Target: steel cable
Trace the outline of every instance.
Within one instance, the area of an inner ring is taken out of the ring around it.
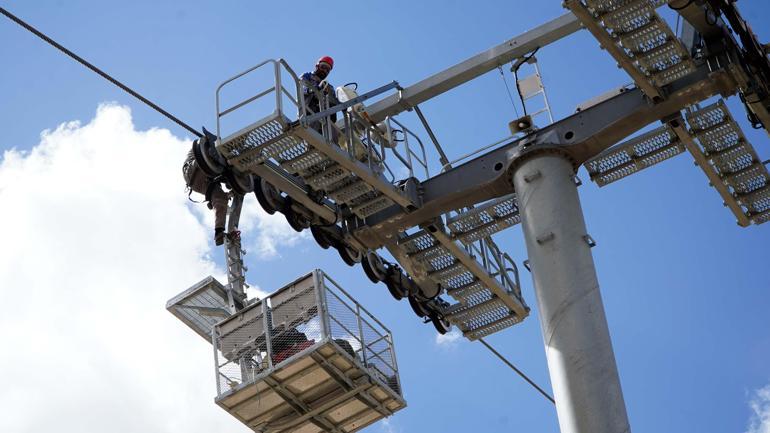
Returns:
[[[202,134],[168,112],[130,88],[100,69],[68,49],[63,46],[5,9],[0,6],[0,12],[11,20],[37,36],[49,44],[61,51],[65,54],[104,78],[137,99],[149,106],[169,119],[198,137],[202,137]]]

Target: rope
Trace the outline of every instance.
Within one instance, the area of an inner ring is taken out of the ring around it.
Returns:
[[[8,18],[73,59],[91,70],[139,100],[198,137],[202,137],[202,134],[168,112],[141,95],[103,71],[49,37],[0,6],[0,12]]]
[[[508,94],[509,98],[514,110],[517,119],[520,117],[516,106],[509,86],[507,80],[503,71],[502,66],[498,66],[500,73]]]

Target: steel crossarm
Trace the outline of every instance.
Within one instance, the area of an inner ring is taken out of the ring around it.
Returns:
[[[448,212],[513,193],[509,174],[521,157],[533,152],[555,152],[563,154],[571,160],[575,169],[583,163],[628,136],[649,124],[679,113],[682,108],[706,99],[716,94],[729,95],[736,91],[736,83],[725,70],[711,71],[703,64],[697,71],[670,84],[668,98],[658,103],[652,103],[639,88],[624,92],[526,136],[512,141],[483,155],[429,179],[422,183],[423,196],[421,207],[408,213],[399,207],[393,206],[367,218],[366,225],[357,230],[356,237],[370,248],[377,248],[387,243],[386,236],[422,224]]]
[[[387,117],[409,110],[413,107],[476,78],[500,66],[565,37],[581,29],[581,22],[571,13],[567,13],[561,16],[474,56],[443,71],[439,72],[369,106],[366,110],[370,119],[376,123],[383,120]]]

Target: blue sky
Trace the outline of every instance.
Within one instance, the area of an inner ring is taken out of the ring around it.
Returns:
[[[633,432],[747,432],[757,391],[770,385],[770,283],[766,255],[770,226],[740,228],[688,154],[601,189],[591,183],[583,170],[580,192],[589,232],[599,245],[593,250]],[[559,2],[492,1],[366,2],[188,2],[4,1],[4,6],[193,126],[214,126],[214,89],[223,79],[266,58],[284,57],[298,72],[310,67],[320,55],[332,55],[336,63],[330,79],[335,85],[357,80],[360,89],[370,89],[393,80],[409,84],[564,13]],[[408,406],[387,424],[370,427],[368,431],[401,432],[433,431],[452,432],[559,431],[553,407],[479,345],[462,341],[438,345],[432,327],[419,323],[405,302],[394,302],[384,287],[370,284],[359,267],[347,268],[332,250],[323,251],[306,238],[277,238],[275,253],[247,255],[250,280],[269,292],[313,267],[326,270],[393,330]],[[0,96],[0,150],[30,151],[40,145],[42,131],[76,119],[87,125],[101,103],[113,102],[130,108],[136,132],[165,127],[178,138],[190,138],[188,133],[7,20],[0,20]],[[451,159],[504,137],[514,112],[499,73],[494,71],[421,106]],[[537,53],[556,119],[569,115],[578,103],[631,80],[584,30]],[[545,388],[550,388],[536,308],[525,322],[489,338],[491,343]],[[738,5],[762,40],[770,42],[770,5],[761,0],[743,0]],[[247,431],[212,403],[213,386],[189,395],[181,388],[167,391],[196,407],[205,405],[233,431]],[[730,109],[763,159],[770,158],[769,135],[748,128],[741,106],[731,97]],[[519,228],[513,228],[496,239],[520,263],[527,257]],[[156,297],[166,300],[197,280],[178,279]],[[0,280],[0,299],[12,299],[23,289]],[[32,305],[47,301],[35,298],[14,305],[25,318],[34,315]],[[535,307],[530,277],[522,270],[523,296]],[[257,231],[284,223],[276,219],[256,224],[248,236],[258,238]],[[161,239],[152,248],[176,255],[179,247]],[[203,346],[192,349],[202,357],[210,356],[200,339],[191,337],[184,344]],[[221,264],[220,250],[213,249],[200,254]],[[137,176],[166,178],[166,174],[138,169]],[[208,380],[210,359],[202,358],[201,378]],[[71,193],[75,199],[91,197],[88,187]],[[175,173],[179,198],[184,201],[182,179]],[[5,261],[1,275],[12,276],[15,271]],[[85,246],[66,244],[75,256]],[[139,197],[120,197],[124,207]],[[140,218],[133,229],[149,231]],[[19,431],[42,431],[22,423]],[[58,194],[56,183],[49,185],[51,198]],[[63,422],[63,431],[83,431]],[[183,327],[169,318],[162,326]],[[3,242],[3,249],[14,250],[17,246]],[[413,114],[404,114],[405,121],[414,122]],[[6,212],[16,209],[10,199]],[[6,236],[15,228],[4,226]]]

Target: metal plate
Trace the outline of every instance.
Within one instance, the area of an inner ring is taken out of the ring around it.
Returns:
[[[211,331],[216,324],[229,316],[229,306],[225,287],[213,277],[209,276],[202,280],[168,301],[166,306],[167,310],[173,314],[199,335],[211,343],[212,339]]]

